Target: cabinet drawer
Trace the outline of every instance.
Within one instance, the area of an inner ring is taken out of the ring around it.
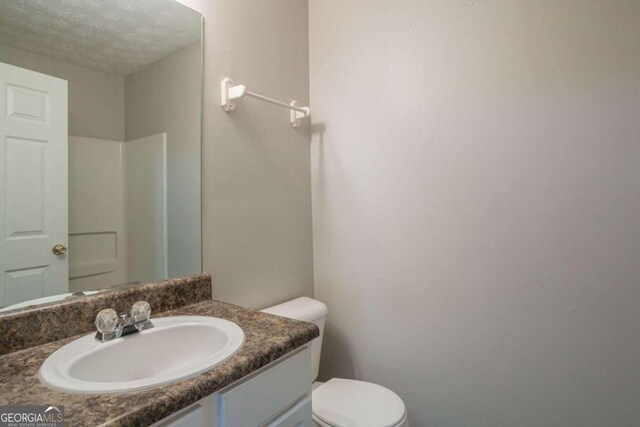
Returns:
[[[311,359],[309,347],[305,348],[272,365],[268,365],[268,369],[255,375],[251,378],[220,392],[217,399],[218,427],[259,427],[263,426],[304,397],[310,394],[311,382]]]
[[[268,424],[267,427],[313,427],[312,414],[312,403],[311,396],[307,396],[288,411],[274,421]]]

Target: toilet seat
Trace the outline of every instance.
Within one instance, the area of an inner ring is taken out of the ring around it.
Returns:
[[[406,410],[403,402],[397,394],[390,390],[377,384],[361,381],[334,378],[321,385],[312,392],[312,404],[314,421],[321,426],[325,427],[395,427],[403,425],[406,419]]]

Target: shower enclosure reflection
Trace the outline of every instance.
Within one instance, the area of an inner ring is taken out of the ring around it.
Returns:
[[[0,125],[0,307],[47,301],[53,295],[91,291],[132,283],[178,277],[201,271],[200,206],[201,37],[202,17],[174,0],[123,2],[51,0],[43,3],[6,0],[0,4]]]

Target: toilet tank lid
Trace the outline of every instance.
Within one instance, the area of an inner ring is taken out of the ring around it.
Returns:
[[[300,297],[275,306],[270,307],[260,310],[263,312],[297,320],[312,322],[326,316],[328,312],[327,306],[321,302],[308,297]]]

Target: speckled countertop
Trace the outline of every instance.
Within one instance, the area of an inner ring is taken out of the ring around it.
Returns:
[[[65,426],[148,426],[213,393],[301,346],[318,336],[319,331],[315,325],[283,318],[212,300],[208,300],[177,308],[154,316],[159,317],[182,315],[196,315],[220,317],[238,324],[245,332],[245,343],[239,352],[225,363],[192,379],[159,388],[136,393],[122,394],[71,394],[53,391],[40,384],[38,377],[38,370],[45,359],[57,349],[74,340],[77,336],[37,346],[0,356],[0,405],[63,405],[65,414]]]

